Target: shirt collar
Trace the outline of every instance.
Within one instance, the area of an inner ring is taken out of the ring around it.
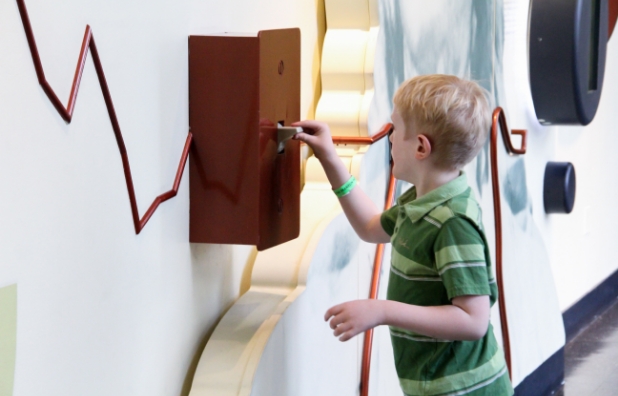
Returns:
[[[413,187],[400,196],[397,200],[397,204],[403,207],[410,220],[415,223],[436,207],[456,196],[465,192],[468,187],[466,174],[462,171],[459,176],[455,179],[431,191],[420,198],[416,199],[416,188]]]

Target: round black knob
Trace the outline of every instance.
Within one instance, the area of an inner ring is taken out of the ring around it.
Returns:
[[[544,178],[544,205],[546,213],[564,213],[569,214],[572,210],[574,205],[576,189],[576,179],[574,166],[568,162],[548,162],[546,166]]]

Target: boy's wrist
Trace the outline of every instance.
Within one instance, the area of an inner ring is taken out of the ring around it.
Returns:
[[[333,149],[321,154],[320,156],[315,155],[325,169],[327,167],[335,168],[339,165],[343,164],[335,149],[333,147]]]
[[[381,302],[380,307],[380,313],[381,315],[379,319],[380,323],[378,324],[383,325],[390,325],[391,320],[390,319],[390,313],[391,305],[392,305],[390,300],[378,300]]]
[[[371,328],[387,324],[387,318],[388,300],[372,299],[367,299],[363,301],[367,302],[366,303],[367,311],[371,316]]]

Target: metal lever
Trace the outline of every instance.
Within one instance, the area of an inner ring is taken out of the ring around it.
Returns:
[[[303,131],[302,127],[285,127],[279,123],[278,126],[278,135],[277,139],[278,145],[278,153],[284,152],[285,142],[290,139],[296,134]]]

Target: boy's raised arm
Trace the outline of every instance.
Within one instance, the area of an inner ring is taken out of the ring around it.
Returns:
[[[328,125],[322,122],[308,120],[291,124],[295,126],[301,126],[306,133],[295,134],[294,139],[302,141],[309,145],[320,162],[333,189],[343,186],[351,177],[350,173],[336,153]],[[357,186],[348,194],[339,199],[344,212],[355,231],[363,241],[377,243],[385,243],[390,241],[389,235],[383,230],[380,221],[381,212],[369,197]]]

